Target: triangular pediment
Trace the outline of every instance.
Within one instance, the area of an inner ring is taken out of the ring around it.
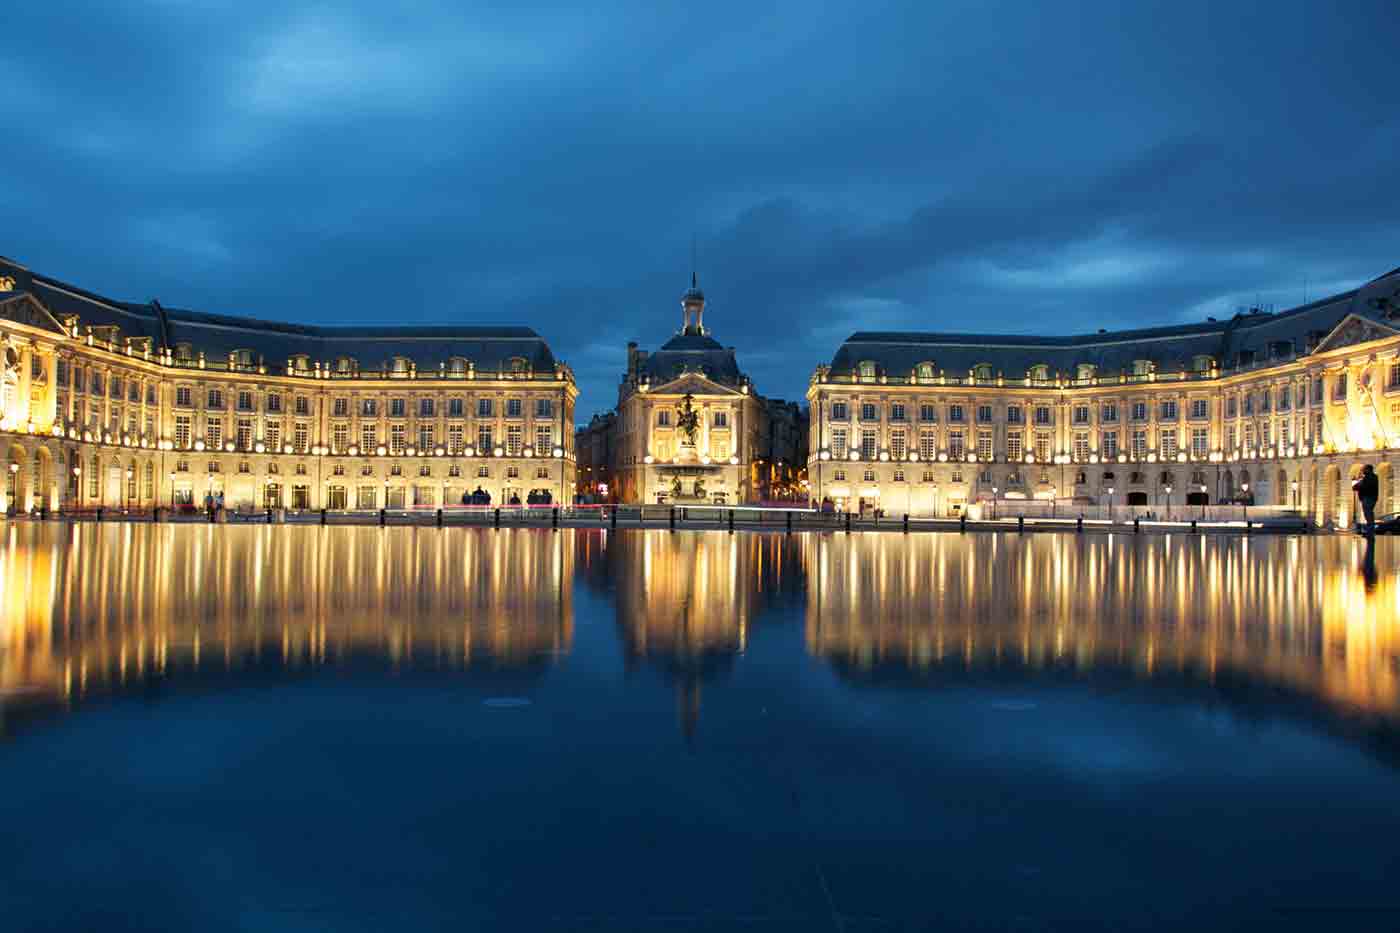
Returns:
[[[682,395],[689,394],[699,396],[736,396],[744,394],[736,389],[715,382],[697,373],[686,373],[667,383],[651,387],[648,391],[649,395],[667,394],[672,395]]]
[[[1390,338],[1400,335],[1400,331],[1372,320],[1353,313],[1346,316],[1319,344],[1313,352],[1320,353],[1378,340]]]
[[[33,296],[25,292],[17,292],[6,295],[0,295],[0,318],[66,336],[67,333],[61,324],[44,305]]]

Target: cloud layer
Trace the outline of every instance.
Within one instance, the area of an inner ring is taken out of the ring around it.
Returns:
[[[527,322],[544,333],[581,379],[580,418],[612,404],[628,338],[656,346],[675,328],[694,234],[712,327],[770,395],[800,397],[812,369],[854,328],[1064,331],[1191,319],[1261,300],[1283,308],[1400,266],[1400,120],[1393,105],[1392,37],[1400,17],[1392,2],[1243,4],[713,3],[697,7],[622,2],[600,8],[561,3],[249,4],[168,1],[83,7],[24,4],[10,15],[0,94],[0,212],[11,220],[0,252],[97,291],[207,310],[311,321]]]

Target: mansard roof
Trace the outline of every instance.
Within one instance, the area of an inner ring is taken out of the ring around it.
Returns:
[[[1250,360],[1307,354],[1349,314],[1380,321],[1400,311],[1400,272],[1398,268],[1358,288],[1278,313],[1254,311],[1223,320],[1066,336],[1045,336],[918,332],[858,332],[851,335],[832,356],[831,372],[836,375],[854,374],[862,361],[874,362],[879,373],[906,378],[923,362],[951,375],[966,377],[973,368],[986,363],[1007,378],[1022,378],[1033,366],[1046,365],[1052,376],[1057,372],[1072,377],[1080,364],[1092,365],[1100,375],[1132,371],[1135,361],[1148,361],[1161,371],[1191,370],[1197,357],[1208,357],[1223,368],[1233,368]]]
[[[725,347],[706,333],[681,332],[672,337],[658,350],[648,355],[642,369],[653,384],[669,382],[685,371],[701,373],[713,382],[730,387],[740,385],[743,378],[733,349]]]
[[[15,290],[30,293],[58,318],[76,314],[82,326],[117,326],[124,337],[149,337],[154,345],[174,348],[183,342],[212,359],[221,359],[236,350],[250,350],[272,367],[302,354],[314,361],[333,361],[343,356],[353,359],[362,371],[390,367],[397,356],[413,360],[420,369],[430,369],[458,357],[472,361],[480,372],[509,370],[514,359],[524,359],[534,372],[552,373],[557,362],[544,339],[530,327],[465,325],[419,326],[314,326],[167,307],[155,302],[142,304],[112,299],[34,272],[0,257],[0,274],[15,279]]]

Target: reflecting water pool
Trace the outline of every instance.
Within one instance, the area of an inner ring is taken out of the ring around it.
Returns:
[[[1391,928],[1400,925],[1400,552],[1389,539],[1026,535],[812,535],[287,526],[47,525],[0,527],[0,930],[43,930],[1054,930]]]

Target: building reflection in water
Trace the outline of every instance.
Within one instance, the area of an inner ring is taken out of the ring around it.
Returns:
[[[799,610],[802,581],[799,545],[794,538],[776,535],[649,531],[614,534],[599,531],[579,557],[580,570],[596,585],[611,587],[625,666],[631,672],[646,663],[658,669],[675,687],[681,727],[688,738],[694,735],[700,711],[703,683],[727,674],[735,659],[746,650],[754,621],[775,601],[790,599]]]
[[[840,535],[804,538],[808,574],[806,637],[808,650],[854,678],[932,678],[959,671],[1065,671],[1085,676],[1114,673],[1281,689],[1326,704],[1332,711],[1400,720],[1400,589],[1394,569],[1377,575],[1375,551],[1360,538],[1326,537],[1082,536],[1037,534],[950,536]],[[1394,567],[1393,542],[1380,544],[1384,567]]]
[[[290,670],[361,663],[391,668],[542,671],[571,646],[573,547],[569,534],[524,530],[464,530],[444,535],[435,529],[335,527],[12,524],[0,531],[0,710],[78,702],[86,695],[131,688],[154,679],[198,679],[216,672],[261,669]]]

